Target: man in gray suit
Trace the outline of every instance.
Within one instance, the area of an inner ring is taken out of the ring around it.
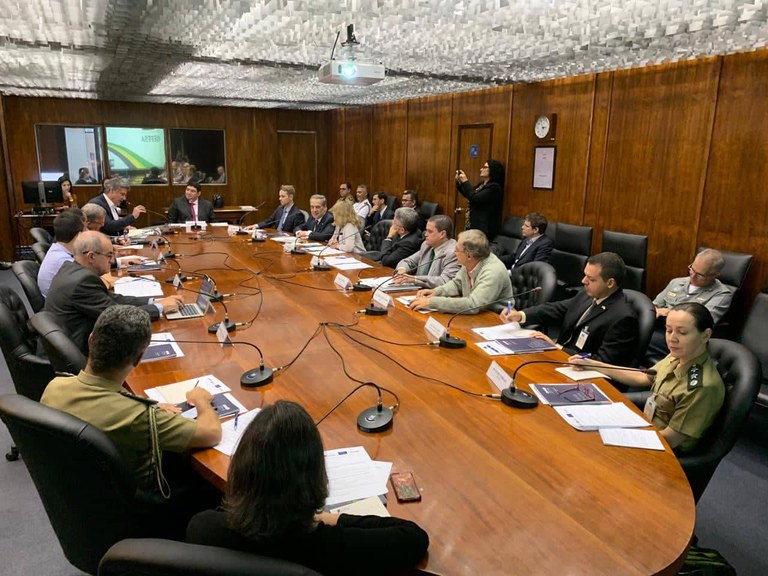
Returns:
[[[436,215],[428,219],[421,249],[416,253],[400,261],[396,267],[395,284],[415,283],[425,288],[432,288],[444,284],[455,277],[461,268],[455,253],[456,241],[452,239],[453,229],[453,222],[447,215]]]

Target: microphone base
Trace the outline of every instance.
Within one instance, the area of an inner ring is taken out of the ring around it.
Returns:
[[[212,295],[209,296],[209,301],[212,302],[223,302],[223,301],[225,297],[223,294],[217,292]]]
[[[164,254],[163,257],[165,259],[176,259],[176,257],[177,257],[175,253],[169,253],[171,252]]]
[[[272,382],[274,374],[274,370],[265,366],[263,367],[258,367],[243,373],[240,380],[241,385],[245,387],[260,387]]]
[[[381,308],[372,304],[365,308],[365,315],[380,316],[387,315],[389,311],[385,308]]]
[[[191,231],[192,230],[201,230],[202,228],[202,226],[198,225],[193,225],[189,227]]]
[[[393,426],[393,414],[391,409],[385,407],[379,412],[377,407],[371,407],[360,413],[357,419],[357,426],[360,431],[368,433],[377,433],[385,431]]]
[[[502,403],[513,408],[528,409],[536,407],[539,403],[537,397],[527,392],[509,387],[502,390],[501,399]]]
[[[331,267],[325,264],[320,264],[312,266],[312,270],[315,271],[330,271]]]
[[[352,290],[358,292],[362,292],[371,291],[372,287],[358,282],[352,286]]]
[[[227,332],[231,332],[235,331],[236,327],[236,323],[230,320],[225,320],[225,324]],[[221,323],[219,322],[210,325],[207,329],[209,333],[214,334],[217,332]]]
[[[237,235],[249,235],[249,232],[243,230],[239,230],[234,233]]]
[[[451,349],[456,349],[463,348],[467,346],[466,340],[448,335],[442,335],[439,340],[439,347]]]
[[[186,276],[179,276],[179,281],[183,283],[190,280],[190,278]],[[175,276],[172,277],[165,280],[166,283],[173,284]]]
[[[289,252],[293,255],[302,255],[308,253],[304,250],[300,249],[293,249]]]
[[[257,243],[261,243],[266,241],[266,239],[264,238],[258,238],[252,237],[250,240],[250,242]]]

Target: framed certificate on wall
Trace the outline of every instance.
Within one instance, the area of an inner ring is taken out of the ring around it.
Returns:
[[[556,147],[552,146],[536,146],[534,150],[533,181],[533,189],[545,189],[552,190],[554,186]]]

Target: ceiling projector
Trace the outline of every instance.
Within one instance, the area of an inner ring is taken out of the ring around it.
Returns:
[[[353,60],[333,60],[321,66],[318,72],[319,81],[328,84],[334,84],[364,86],[371,85],[382,81],[385,77],[385,67],[380,64],[366,63]]]
[[[342,59],[333,59],[340,33],[338,31],[331,54],[331,61],[321,66],[318,72],[319,82],[330,84],[365,86],[381,82],[385,77],[385,69],[383,65],[357,60],[355,52],[360,46],[354,35],[354,25],[350,23],[347,27],[347,38],[342,44]]]

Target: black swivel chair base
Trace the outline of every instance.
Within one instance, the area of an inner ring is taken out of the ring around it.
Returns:
[[[19,453],[18,448],[14,445],[12,445],[8,453],[6,453],[5,457],[7,461],[17,461],[19,458]]]

